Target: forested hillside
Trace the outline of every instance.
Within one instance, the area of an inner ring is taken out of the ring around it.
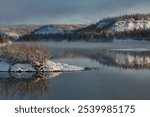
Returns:
[[[80,25],[82,24],[76,25],[54,24],[44,25],[10,25],[12,26],[6,25],[0,26],[0,34],[4,37],[6,38],[7,36],[11,38],[23,40],[27,40],[26,41],[30,40],[34,41],[35,40],[53,40],[57,41],[64,40],[69,40],[73,41],[80,40],[110,40],[116,38],[121,38],[146,39],[150,39],[150,14],[133,14],[131,15],[126,15],[115,17],[111,17],[105,18],[94,24],[88,25]]]

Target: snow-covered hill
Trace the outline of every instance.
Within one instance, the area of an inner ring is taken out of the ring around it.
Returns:
[[[114,31],[121,32],[125,31],[140,30],[145,30],[150,29],[150,21],[146,20],[135,20],[131,19],[133,20],[122,20],[116,21],[109,27],[108,28],[109,31]],[[104,27],[109,25],[109,22],[100,22],[99,24],[98,22],[97,29],[100,29]]]
[[[82,25],[78,24],[80,25],[76,24],[78,25],[73,25],[59,24],[49,24],[51,25],[46,25],[39,29],[34,32],[35,35],[39,35],[52,34],[71,34],[75,31],[73,30],[77,30],[85,27],[88,25]]]
[[[150,28],[150,21],[144,20],[138,20],[132,21],[128,20],[130,21],[117,21],[111,28],[111,30],[119,31],[120,33],[120,31],[135,30],[146,30]]]

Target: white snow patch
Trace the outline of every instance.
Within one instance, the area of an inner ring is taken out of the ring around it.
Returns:
[[[133,20],[135,21],[131,20],[132,21],[128,20],[123,21],[125,20],[121,21],[116,21],[116,23],[109,29],[112,30],[120,32],[125,31],[137,29],[136,30],[142,29],[145,30],[150,29],[150,21],[144,20]]]
[[[103,27],[108,25],[108,22],[100,22],[97,26],[97,30],[99,28],[103,28]]]
[[[19,64],[16,64],[11,67],[11,71],[14,72],[31,72],[36,71],[31,64],[23,64],[17,63]]]
[[[71,71],[79,71],[86,70],[82,67],[80,67],[66,64],[60,63],[56,63],[51,61],[47,61],[43,66],[41,66],[39,70],[42,71],[46,71],[57,72],[61,72],[66,71],[64,72]]]
[[[75,71],[79,71],[86,70],[82,67],[80,67],[66,64],[62,63],[56,63],[49,60],[39,68],[39,71],[46,72],[62,72]],[[2,62],[0,62],[0,69],[1,73],[3,71],[9,71],[9,68],[11,72],[36,72],[35,68],[30,64],[23,64],[19,63],[12,66],[11,67],[8,63]]]

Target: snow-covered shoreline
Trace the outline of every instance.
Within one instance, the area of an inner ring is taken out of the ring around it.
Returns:
[[[48,61],[44,63],[44,64],[40,66],[38,70],[35,69],[32,64],[24,64],[18,63],[14,65],[10,65],[10,64],[4,61],[1,61],[0,64],[0,72],[69,72],[78,71],[82,71],[86,69],[84,67],[80,67],[72,65],[70,65],[62,63],[56,63],[49,60]]]

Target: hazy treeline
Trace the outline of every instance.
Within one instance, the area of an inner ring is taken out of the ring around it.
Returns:
[[[16,33],[22,36],[26,34],[29,34],[39,28],[43,26],[44,25],[0,25],[0,32],[11,32]]]
[[[99,32],[93,31],[78,33],[74,31],[74,33],[70,34],[52,34],[38,35],[33,34],[35,33],[28,34],[30,35],[24,35],[22,38],[21,36],[21,40],[31,41],[42,40],[40,39],[45,40],[52,40],[59,41],[64,40],[64,39],[69,41],[84,40],[90,41],[95,40],[103,40],[108,41],[113,39],[114,38],[130,38],[141,39],[145,39],[149,40],[150,38],[150,29],[146,30],[140,30],[126,31],[122,32],[112,31],[112,32],[105,30],[103,30]]]

